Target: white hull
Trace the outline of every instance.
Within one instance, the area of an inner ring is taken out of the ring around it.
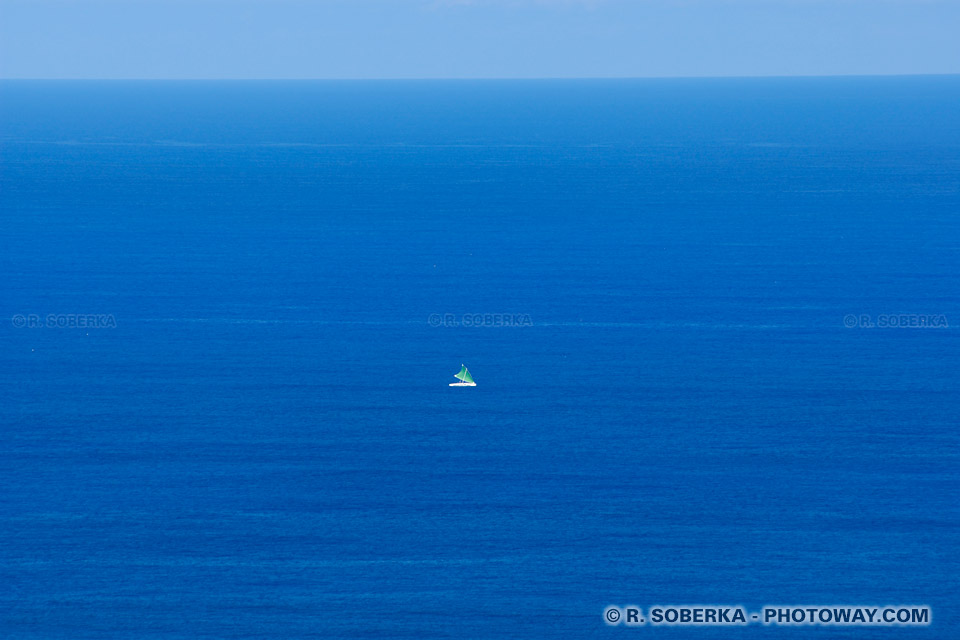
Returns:
[[[449,386],[454,387],[475,387],[477,383],[472,383],[460,382],[458,383],[450,383]]]

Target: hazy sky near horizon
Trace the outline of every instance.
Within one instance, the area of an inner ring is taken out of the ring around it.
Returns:
[[[453,78],[717,76],[960,73],[960,0],[0,0],[0,78]]]

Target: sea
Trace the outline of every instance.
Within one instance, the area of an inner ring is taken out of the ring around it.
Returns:
[[[699,639],[958,638],[960,629],[960,76],[479,81],[3,81],[0,88],[0,637],[11,640],[335,638],[488,639],[620,638]],[[929,625],[652,625],[653,607],[842,606],[930,607]],[[645,626],[608,625],[604,612],[633,605],[647,616]],[[465,364],[477,387],[450,387]]]

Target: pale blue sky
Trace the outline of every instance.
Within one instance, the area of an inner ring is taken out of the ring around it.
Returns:
[[[960,73],[960,0],[308,0],[0,0],[0,78],[452,78],[709,76]]]

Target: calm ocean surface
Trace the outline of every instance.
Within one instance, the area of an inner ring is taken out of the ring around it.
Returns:
[[[0,82],[0,637],[14,639],[193,638],[844,638],[960,638],[960,77],[816,79],[473,82]],[[931,605],[934,624],[925,628],[607,628],[600,617],[606,604]],[[947,320],[947,328],[845,327],[887,314]],[[507,314],[525,326],[432,326],[446,315]],[[76,314],[105,316],[110,327],[56,327]],[[465,362],[479,384],[472,390],[446,386]]]

